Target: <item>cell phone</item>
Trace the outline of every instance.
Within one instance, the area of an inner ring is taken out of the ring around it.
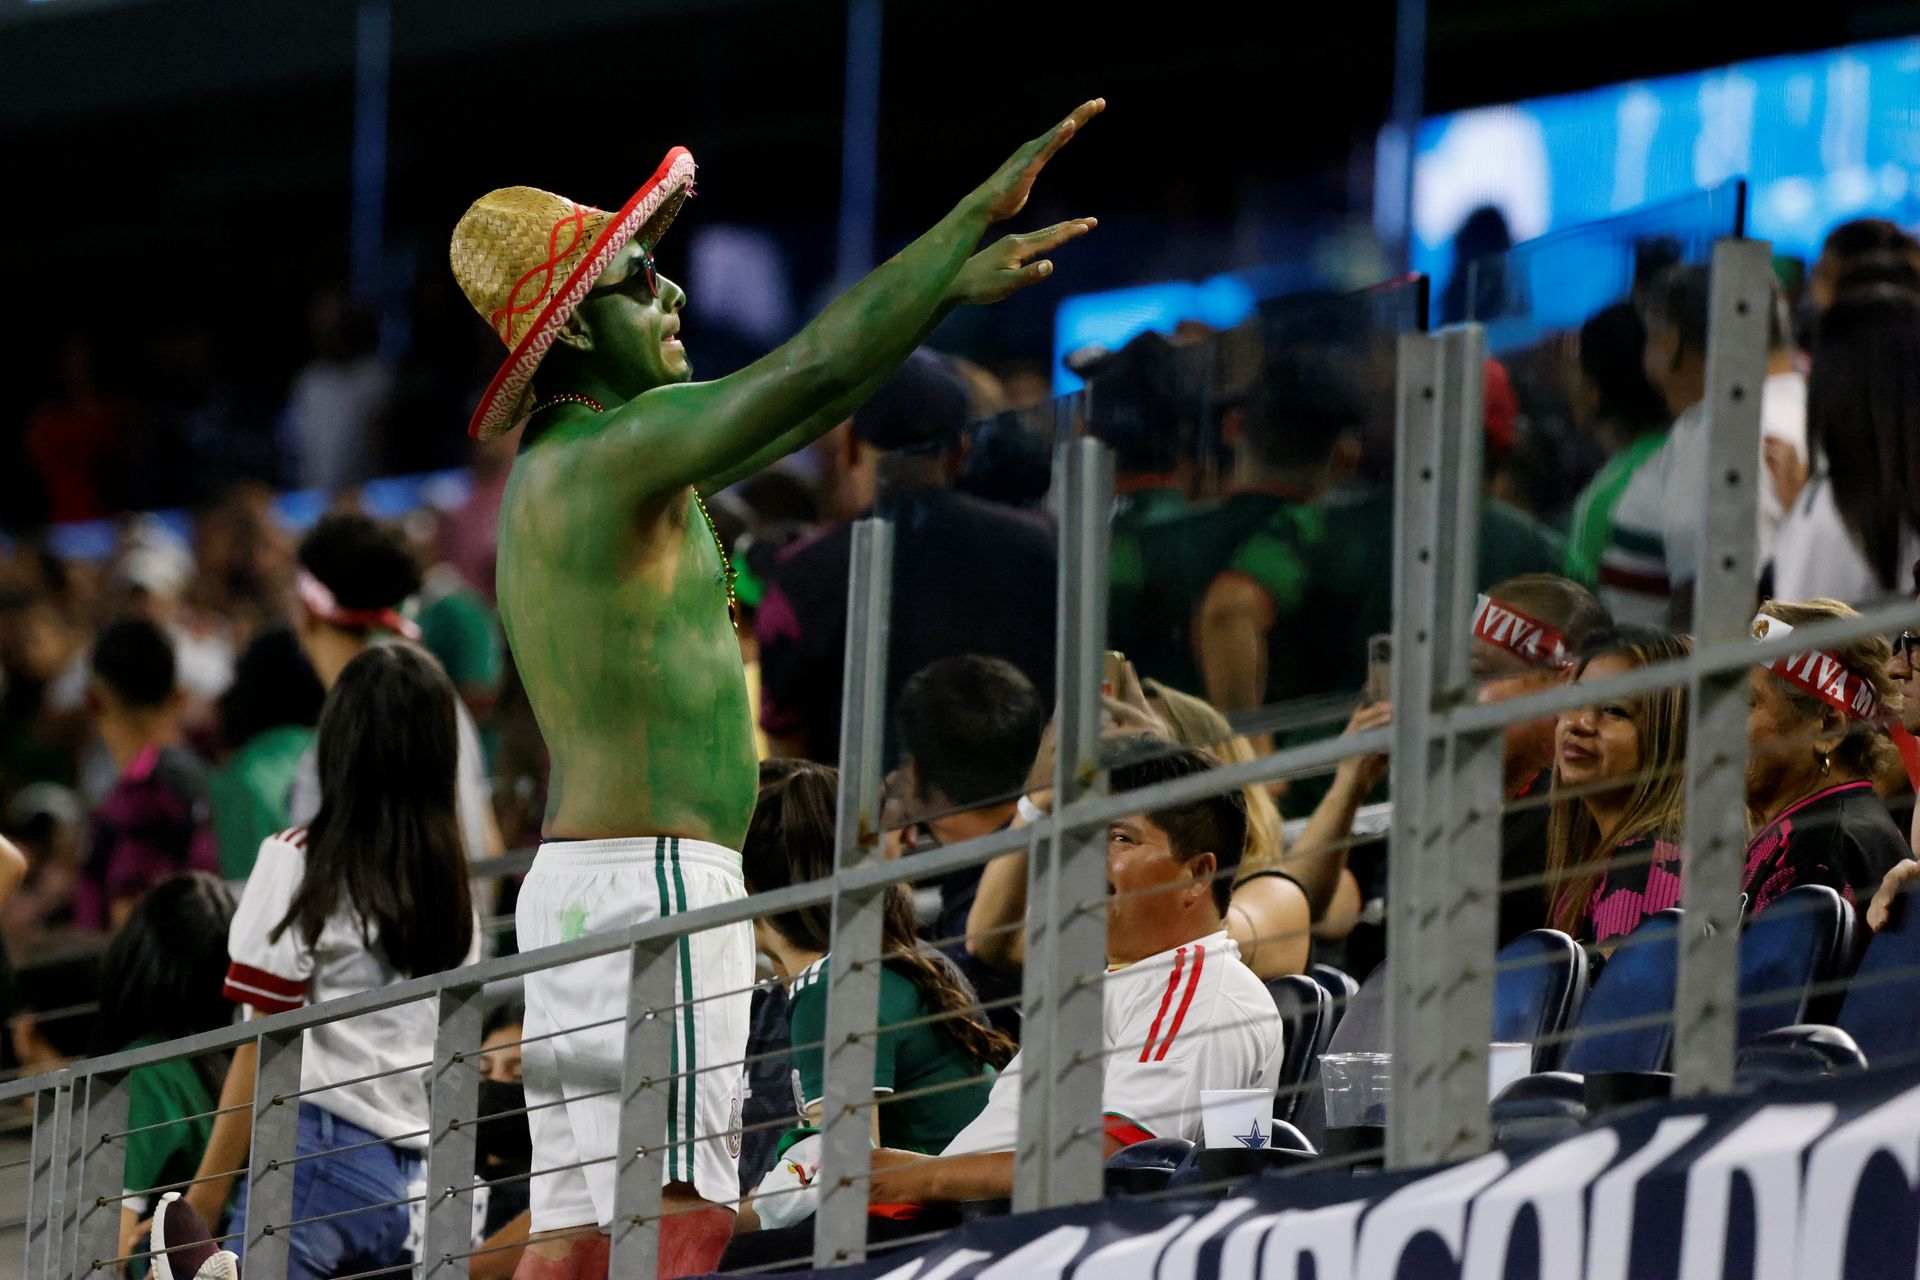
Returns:
[[[1117,696],[1119,688],[1124,678],[1126,658],[1120,651],[1105,651],[1103,658],[1102,696],[1112,697]]]
[[[1366,703],[1375,703],[1390,700],[1392,691],[1392,638],[1390,634],[1378,634],[1369,637],[1367,641],[1368,671],[1363,696]]]

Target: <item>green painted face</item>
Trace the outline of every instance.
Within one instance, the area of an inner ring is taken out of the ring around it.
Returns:
[[[677,336],[686,296],[677,284],[654,271],[649,247],[633,240],[617,254],[575,311],[592,334],[594,367],[616,382],[629,398],[658,386],[692,380],[692,368]]]

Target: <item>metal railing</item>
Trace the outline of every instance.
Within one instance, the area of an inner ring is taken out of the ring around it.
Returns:
[[[1138,1047],[1106,1044],[1100,981],[1106,967],[1106,831],[1110,821],[1232,791],[1325,772],[1352,755],[1392,756],[1388,925],[1394,945],[1386,1014],[1395,1081],[1384,1156],[1395,1167],[1458,1159],[1489,1149],[1488,1039],[1495,975],[1493,912],[1503,885],[1498,868],[1502,740],[1507,728],[1594,703],[1682,685],[1691,693],[1684,897],[1693,920],[1681,943],[1673,1057],[1680,1091],[1722,1090],[1731,1082],[1738,995],[1735,951],[1745,830],[1746,673],[1758,662],[1920,622],[1914,602],[1799,628],[1789,640],[1751,640],[1751,539],[1770,266],[1765,244],[1728,240],[1715,247],[1708,373],[1709,479],[1694,615],[1700,642],[1686,659],[1492,703],[1475,701],[1466,644],[1476,585],[1470,573],[1481,508],[1481,330],[1475,325],[1399,338],[1392,726],[1299,743],[1203,774],[1112,795],[1098,755],[1113,459],[1099,440],[1066,438],[1056,447],[1053,495],[1060,536],[1055,807],[1032,822],[894,860],[881,857],[884,698],[894,532],[883,519],[860,522],[852,546],[835,875],[146,1048],[82,1060],[51,1074],[0,1084],[0,1101],[34,1100],[24,1273],[31,1280],[118,1272],[124,1183],[130,1072],[160,1062],[258,1046],[245,1216],[237,1232],[253,1274],[283,1274],[293,1220],[304,1033],[319,1025],[432,999],[438,1028],[425,1070],[431,1109],[425,1134],[424,1245],[415,1273],[438,1280],[466,1276],[475,1257],[472,1203],[483,1003],[490,986],[570,963],[623,953],[629,972],[619,1073],[602,1088],[620,1099],[614,1154],[613,1275],[651,1275],[657,1257],[671,1090],[697,1073],[745,1070],[740,1060],[675,1071],[674,1027],[691,1004],[676,987],[676,946],[689,935],[804,907],[830,907],[833,955],[824,1042],[823,1159],[811,1260],[821,1267],[866,1257],[871,1111],[917,1096],[876,1096],[871,1087],[879,1025],[881,919],[889,887],[980,867],[1011,852],[1030,857],[1014,1206],[1020,1210],[1087,1202],[1103,1194],[1102,1085],[1106,1057]],[[1275,727],[1273,713],[1241,716],[1244,731]],[[1072,400],[1058,406],[1063,425],[1080,419]]]

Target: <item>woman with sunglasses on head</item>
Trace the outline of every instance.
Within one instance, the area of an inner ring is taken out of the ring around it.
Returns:
[[[1647,916],[1679,904],[1687,731],[1687,694],[1677,686],[1634,697],[1603,700],[1562,714],[1557,720],[1547,854],[1550,926],[1608,950]],[[1616,636],[1575,665],[1575,684],[1597,682],[1638,668],[1685,657],[1692,651],[1689,639],[1639,627],[1622,627]]]
[[[1901,694],[1889,673],[1890,645],[1877,634],[1845,645],[1793,655],[1752,671],[1750,680],[1748,808],[1757,829],[1748,846],[1743,886],[1748,911],[1760,911],[1793,886],[1811,883],[1829,885],[1857,904],[1866,902],[1890,870],[1910,856],[1909,846],[1874,789],[1874,782],[1897,758],[1888,730],[1900,723]],[[1818,620],[1859,616],[1850,607],[1831,599],[1798,603],[1766,602],[1754,624],[1756,638],[1775,638]]]

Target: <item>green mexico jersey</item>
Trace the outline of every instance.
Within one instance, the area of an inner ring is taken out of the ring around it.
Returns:
[[[984,1108],[994,1076],[993,1069],[965,1054],[935,1023],[925,1021],[930,1012],[912,981],[890,967],[881,968],[874,1092],[899,1095],[878,1107],[880,1138],[884,1147],[938,1154]],[[826,1030],[828,956],[816,961],[797,976],[789,990],[789,1020],[797,1104],[802,1112],[824,1096],[823,1047]]]

